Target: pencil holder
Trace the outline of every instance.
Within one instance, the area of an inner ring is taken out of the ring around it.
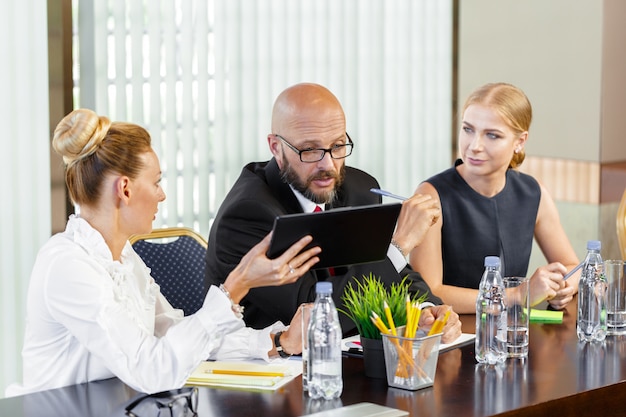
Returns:
[[[432,386],[434,382],[442,333],[429,336],[410,338],[403,337],[404,328],[400,326],[397,330],[398,337],[391,334],[383,334],[383,345],[386,367],[388,386],[409,390],[416,390]]]

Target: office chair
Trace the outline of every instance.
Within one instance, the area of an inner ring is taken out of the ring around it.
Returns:
[[[185,316],[195,313],[202,306],[204,299],[205,256],[207,245],[207,241],[192,229],[181,227],[174,227],[170,228],[154,229],[151,233],[131,236],[129,240],[134,249],[151,270],[151,274],[155,281],[160,286],[162,294],[174,308],[183,309]]]
[[[621,259],[626,260],[626,189],[625,189],[620,202],[618,209],[617,215],[616,224],[618,239],[619,244],[621,253]]]

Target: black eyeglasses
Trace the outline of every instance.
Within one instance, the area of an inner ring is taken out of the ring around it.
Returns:
[[[285,139],[285,138],[277,134],[273,134],[279,138],[292,150],[299,155],[301,161],[307,163],[312,163],[320,161],[323,159],[326,153],[330,154],[331,158],[336,159],[342,159],[351,155],[354,144],[346,131],[346,136],[348,140],[348,144],[333,145],[331,148],[325,149],[320,148],[316,149],[309,149],[299,150]]]
[[[181,417],[186,416],[197,417],[198,387],[192,387],[166,391],[139,397],[125,408],[126,415],[133,417],[138,417],[153,416],[155,405],[158,412],[157,416],[161,416],[161,412],[165,409],[169,410],[167,415],[170,417]]]

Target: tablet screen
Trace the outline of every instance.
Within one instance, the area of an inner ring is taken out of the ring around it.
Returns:
[[[285,215],[277,217],[274,222],[272,240],[267,254],[269,258],[276,258],[303,236],[309,234],[313,236],[313,240],[307,247],[321,246],[322,251],[319,255],[320,260],[312,269],[316,269],[381,261],[386,257],[387,252],[401,207],[401,203],[391,203],[342,208],[314,213],[305,213]]]

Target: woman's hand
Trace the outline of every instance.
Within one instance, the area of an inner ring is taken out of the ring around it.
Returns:
[[[441,215],[440,203],[430,195],[415,193],[413,196],[402,203],[402,207],[398,219],[396,229],[393,236],[393,241],[400,246],[402,253],[406,255],[422,242],[428,231],[439,219]]]
[[[230,295],[233,302],[238,303],[248,292],[252,288],[267,286],[275,286],[293,283],[310,269],[320,258],[316,256],[321,252],[321,248],[315,247],[300,253],[312,240],[312,236],[306,236],[295,243],[280,256],[270,260],[266,254],[269,248],[272,233],[270,232],[263,240],[256,245],[243,257],[238,265],[228,276],[224,284]]]
[[[556,310],[561,310],[565,308],[569,302],[571,302],[576,292],[576,288],[569,281],[564,281],[564,287],[557,291],[555,297],[548,299],[548,302],[551,307]]]
[[[530,279],[530,303],[531,307],[536,305],[545,300],[547,300],[553,308],[562,309],[572,300],[575,292],[574,288],[570,285],[563,278],[567,271],[566,267],[559,262],[555,262],[541,267],[537,269]]]

